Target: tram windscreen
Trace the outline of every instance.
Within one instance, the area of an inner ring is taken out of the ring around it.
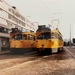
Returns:
[[[22,40],[22,34],[17,34],[13,36],[12,39],[15,40]]]
[[[50,39],[51,37],[50,32],[45,32],[40,34],[39,34],[37,38],[38,39]]]

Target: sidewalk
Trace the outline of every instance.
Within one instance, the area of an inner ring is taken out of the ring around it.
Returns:
[[[0,51],[0,55],[9,53],[10,51],[11,50],[8,50],[4,51]]]

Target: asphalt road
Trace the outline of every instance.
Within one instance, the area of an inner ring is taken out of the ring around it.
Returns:
[[[75,48],[73,47],[69,48],[71,47],[65,47],[63,48],[65,49],[60,52],[55,54],[49,55],[42,55],[40,56],[35,53],[33,54],[22,55],[18,55],[10,54],[10,52],[3,55],[4,54],[0,55],[0,75],[75,75]]]

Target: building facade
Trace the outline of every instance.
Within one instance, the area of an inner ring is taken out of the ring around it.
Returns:
[[[29,30],[35,31],[36,27],[35,29],[36,26],[26,18],[20,13],[19,14],[19,10],[14,6],[12,6],[9,4],[4,0],[0,0],[0,51],[5,48],[8,48],[9,46],[9,38],[10,36],[9,35],[12,27],[13,28],[17,28],[23,31],[28,31],[26,30],[30,31]]]

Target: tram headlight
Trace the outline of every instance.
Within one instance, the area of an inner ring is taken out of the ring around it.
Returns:
[[[44,45],[45,44],[40,45],[43,47]]]
[[[14,47],[16,47],[16,44],[14,44]]]

